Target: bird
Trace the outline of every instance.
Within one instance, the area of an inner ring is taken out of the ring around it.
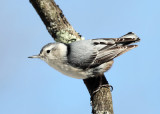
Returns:
[[[76,41],[69,44],[62,43],[58,42],[53,43],[49,43],[43,47],[38,55],[36,55],[28,57],[29,58],[39,58],[47,63],[47,64],[63,74],[73,78],[80,79],[86,79],[104,74],[104,72],[108,71],[112,66],[114,58],[115,58],[128,51],[138,46],[136,45],[131,44],[140,41],[140,39],[137,35],[132,32],[130,32],[119,38],[103,38],[84,40]]]

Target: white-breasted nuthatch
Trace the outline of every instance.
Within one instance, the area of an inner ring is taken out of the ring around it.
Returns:
[[[139,37],[137,37],[134,33],[130,32],[129,33],[119,38],[102,38],[98,39],[84,40],[73,42],[69,44],[57,43],[59,42],[54,43],[50,43],[44,46],[41,50],[39,55],[37,55],[29,57],[30,58],[39,58],[43,60],[49,65],[60,72],[68,76],[79,79],[85,79],[90,77],[94,77],[94,76],[103,74],[105,72],[110,69],[113,63],[113,59],[118,56],[128,51],[133,48],[137,47],[137,45],[131,45],[129,44],[134,43],[140,41]]]

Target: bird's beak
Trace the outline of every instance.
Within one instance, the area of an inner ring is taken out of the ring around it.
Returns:
[[[27,57],[29,58],[40,58],[42,56],[38,55],[34,55],[32,56]]]

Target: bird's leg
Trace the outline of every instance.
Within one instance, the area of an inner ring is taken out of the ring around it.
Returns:
[[[92,96],[98,92],[102,87],[110,88],[111,93],[113,90],[113,86],[108,84],[102,84],[104,85],[100,85],[97,89],[93,91]]]
[[[113,91],[113,87],[110,85],[109,84],[104,75],[105,74],[100,75],[96,75],[95,77],[93,77],[86,79],[83,80],[84,82],[87,86],[87,88],[91,96],[91,100],[95,94],[100,90],[102,89],[100,88],[107,87],[105,88],[110,88],[111,91]]]
[[[102,87],[110,88],[111,93],[113,90],[113,86],[111,85],[109,85],[108,81],[102,76],[99,77],[100,79],[96,81],[99,81],[99,86],[92,92],[92,96],[96,94]]]
[[[113,90],[113,86],[111,85],[105,84],[107,85],[101,85],[101,87],[111,88],[110,89],[111,93]]]

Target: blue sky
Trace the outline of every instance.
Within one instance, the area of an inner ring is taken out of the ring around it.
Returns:
[[[128,52],[115,59],[112,69],[105,74],[109,82],[114,88],[112,93],[114,110],[115,114],[160,114],[160,90],[159,92],[160,84],[160,51],[159,44],[160,40],[159,36],[160,28],[160,13],[159,0],[94,0],[56,0],[56,2],[63,11],[68,20],[78,32],[80,32],[86,39],[101,38],[117,38],[129,32],[134,32],[141,38],[141,42],[137,44],[140,46]],[[30,3],[29,0],[7,0],[1,1],[0,14],[1,15],[0,22],[0,73],[1,71],[0,79],[0,114],[91,114],[90,98],[89,94],[82,80],[74,79],[63,75],[50,67],[42,61],[38,59],[29,59],[26,57],[39,53],[40,49],[46,44],[53,41],[53,40],[46,29],[43,23]]]

